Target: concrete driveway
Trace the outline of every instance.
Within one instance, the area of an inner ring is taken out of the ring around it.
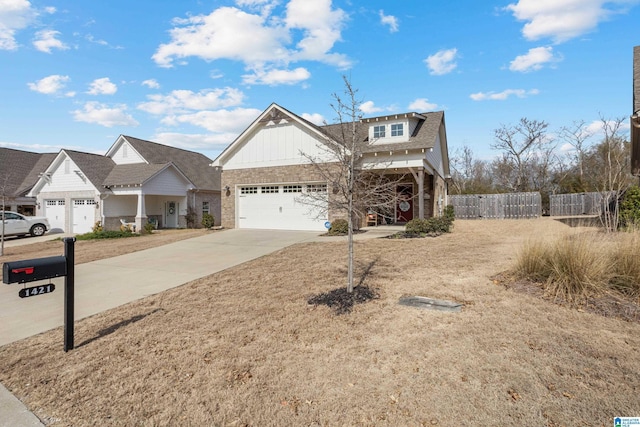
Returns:
[[[231,229],[138,252],[78,265],[75,269],[75,316],[77,320],[186,283],[273,252],[296,243],[317,239],[319,233],[301,231],[251,230]],[[21,299],[18,295],[21,284],[0,284],[0,346],[58,327],[63,325],[64,277],[52,280],[56,287],[53,293]],[[26,286],[34,286],[44,282],[35,282]]]

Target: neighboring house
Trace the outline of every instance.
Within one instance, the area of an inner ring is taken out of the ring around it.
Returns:
[[[173,228],[200,225],[203,213],[211,213],[219,224],[220,212],[220,173],[210,166],[211,160],[201,154],[127,136],[121,135],[107,152],[105,156],[62,149],[42,173],[28,195],[36,198],[39,213],[49,219],[52,228],[71,233],[82,233],[90,231],[99,220],[106,229],[118,229],[122,221],[135,224],[138,230],[150,222],[161,228]]]
[[[327,156],[322,146],[327,140],[340,141],[331,136],[339,125],[317,126],[274,103],[265,110],[238,138],[219,155],[213,164],[222,171],[222,223],[223,227],[312,230],[323,230],[326,222],[345,215],[328,209],[328,202],[317,210],[300,202],[300,193],[310,192],[326,192],[328,197],[332,197],[326,182],[309,158]],[[403,223],[414,218],[422,218],[441,215],[447,200],[447,179],[450,174],[444,112],[397,114],[360,120],[357,124],[357,137],[366,143],[364,164],[368,167],[406,178],[397,187],[398,196],[395,210],[386,220],[392,223]]]
[[[55,153],[37,153],[0,147],[0,211],[2,208],[2,198],[4,198],[4,204],[7,211],[14,211],[29,216],[34,216],[36,208],[36,199],[27,195],[37,181],[39,172],[43,171],[56,155]]]

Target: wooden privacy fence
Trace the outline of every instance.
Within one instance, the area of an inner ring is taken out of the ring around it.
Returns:
[[[480,219],[484,218],[493,219],[517,219],[536,218],[541,216],[541,197],[539,192],[529,192],[527,193],[485,194],[465,195],[457,195],[449,196],[449,203],[454,206],[455,218],[460,219]]]
[[[602,211],[603,193],[597,192],[591,192],[587,193],[581,193],[550,195],[550,216],[566,216],[589,215],[599,215]]]

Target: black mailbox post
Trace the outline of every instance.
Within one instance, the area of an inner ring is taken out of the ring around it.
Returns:
[[[63,238],[66,255],[3,263],[3,283],[7,284],[18,283],[24,283],[50,279],[65,276],[64,315],[64,351],[72,350],[74,346],[74,285],[75,277],[74,270],[75,256],[74,245],[76,238]],[[51,284],[37,288],[24,288],[19,293],[19,297],[24,297],[51,292],[56,288]]]

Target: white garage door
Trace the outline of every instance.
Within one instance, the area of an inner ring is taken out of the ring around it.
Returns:
[[[91,232],[95,222],[95,217],[96,201],[92,199],[75,199],[71,201],[73,205],[72,216],[72,232],[79,234]]]
[[[327,184],[288,184],[286,185],[261,185],[243,186],[238,189],[238,227],[241,228],[321,231],[326,229],[324,225],[327,220],[327,201],[321,201],[322,208],[316,208],[307,203],[300,202],[304,193],[314,193],[314,199],[319,197],[326,200],[327,194]],[[323,217],[318,217],[319,212]]]
[[[50,199],[44,201],[45,208],[44,210],[44,214],[48,219],[52,231],[53,230],[65,232],[65,223],[66,218],[65,213],[65,200]]]

